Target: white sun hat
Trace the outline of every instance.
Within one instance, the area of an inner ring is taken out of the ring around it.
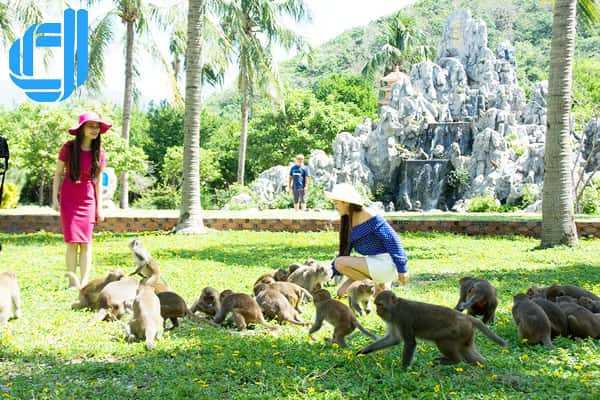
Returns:
[[[357,205],[363,206],[364,202],[360,194],[353,185],[346,183],[342,183],[340,184],[336,184],[331,191],[325,191],[324,193],[326,198],[332,201],[341,201]]]

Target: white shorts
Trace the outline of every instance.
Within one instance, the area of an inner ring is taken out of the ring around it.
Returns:
[[[375,283],[390,283],[396,281],[398,278],[398,273],[394,262],[389,253],[384,253],[371,256],[366,256],[366,260],[370,276]]]

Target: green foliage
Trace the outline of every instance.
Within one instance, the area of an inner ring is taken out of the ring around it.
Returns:
[[[164,101],[157,105],[151,103],[147,113],[148,127],[148,134],[149,141],[145,143],[144,150],[150,160],[155,167],[155,171],[162,171],[162,166],[163,158],[168,148],[174,146],[183,146],[183,134],[184,112],[183,107],[175,107]]]
[[[532,184],[526,184],[523,189],[523,195],[520,202],[520,206],[524,209],[533,204],[538,200],[540,193],[536,186]]]
[[[183,146],[174,146],[168,148],[164,157],[163,168],[161,174],[164,184],[180,188],[183,182]],[[200,149],[200,177],[201,183],[206,184],[212,183],[221,178],[220,172],[217,165],[216,157],[216,152],[212,150]]]
[[[354,354],[371,340],[359,334],[348,340],[348,349],[335,348],[323,340],[334,331],[326,323],[311,343],[304,328],[285,323],[272,335],[260,326],[242,335],[223,328],[217,329],[183,319],[175,330],[166,332],[153,351],[147,351],[143,342],[127,343],[120,321],[90,324],[94,312],[71,310],[69,305],[78,297],[76,292],[65,289],[64,245],[61,234],[0,234],[2,262],[17,273],[23,299],[23,317],[10,322],[2,337],[0,373],[5,378],[6,398],[83,399],[299,399],[330,400],[353,399],[497,399],[501,400],[598,398],[596,362],[600,356],[597,339],[577,340],[560,337],[553,340],[553,350],[521,343],[511,314],[512,296],[534,285],[541,286],[561,282],[572,283],[599,294],[600,271],[597,266],[599,240],[582,240],[577,247],[533,251],[539,241],[524,237],[468,237],[463,235],[403,232],[400,237],[409,257],[410,283],[393,291],[404,298],[451,307],[457,303],[457,277],[476,276],[488,280],[497,288],[499,303],[492,330],[511,344],[502,349],[478,332],[473,340],[486,360],[484,367],[463,363],[453,366],[438,365],[439,350],[433,344],[419,340],[413,364],[407,372],[400,369],[402,345],[366,357]],[[205,285],[250,294],[256,278],[274,269],[311,258],[326,263],[337,253],[337,232],[307,233],[283,233],[239,231],[223,232],[215,231],[201,237],[145,233],[140,240],[161,265],[161,272],[171,288],[191,304]],[[98,234],[94,236],[94,278],[117,268],[132,272],[132,257],[125,247],[132,234]],[[374,312],[360,318],[361,324],[381,336],[386,326]],[[313,322],[316,308],[306,303],[301,318]]]
[[[580,131],[584,129],[591,118],[600,114],[600,59],[580,59],[575,62],[573,73],[573,111],[576,121],[576,130]]]
[[[343,103],[349,105],[354,105],[359,109],[358,114],[363,115],[366,117],[375,118],[377,111],[377,100],[373,82],[358,75],[342,74],[332,74],[317,81],[312,90],[318,100],[331,104],[336,103]]]
[[[587,186],[582,194],[579,206],[581,210],[584,214],[600,214],[600,181],[597,181],[592,184]]]
[[[20,194],[17,186],[13,183],[9,182],[5,182],[3,191],[2,196],[0,200],[0,208],[15,208],[18,203]]]
[[[181,202],[181,191],[178,189],[168,185],[158,185],[143,192],[140,198],[137,199],[134,203],[134,207],[146,209],[179,209]]]
[[[484,196],[479,196],[471,198],[468,202],[467,211],[470,212],[495,212],[500,211],[500,206],[497,201],[494,197],[490,195]]]
[[[237,183],[233,183],[224,189],[217,189],[215,192],[215,200],[216,206],[220,209],[227,205],[232,198],[242,193],[248,194],[253,198],[253,202],[256,203],[256,196],[248,186],[241,185]],[[245,208],[250,208],[256,206],[254,203]],[[243,208],[237,208],[234,206],[232,210],[238,209],[238,210]]]
[[[449,187],[456,190],[460,192],[468,188],[470,184],[470,176],[469,171],[465,168],[461,168],[459,169],[454,169],[448,173],[447,178],[447,183]]]
[[[333,202],[332,202],[326,198],[324,193],[325,189],[324,185],[315,184],[313,183],[309,188],[307,194],[306,193],[307,208],[311,209],[322,210],[330,210],[334,208]]]

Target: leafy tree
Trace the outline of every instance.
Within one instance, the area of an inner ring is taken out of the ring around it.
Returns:
[[[313,87],[313,92],[317,99],[329,103],[338,102],[356,106],[363,115],[375,118],[377,111],[377,100],[372,81],[358,75],[342,74],[332,74],[316,82]]]

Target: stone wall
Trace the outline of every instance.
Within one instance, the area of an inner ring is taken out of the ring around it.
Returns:
[[[541,229],[541,221],[508,221],[504,220],[490,221],[449,221],[411,218],[410,220],[392,219],[390,221],[395,230],[400,233],[405,232],[449,232],[470,235],[521,235],[531,237],[539,237]],[[218,230],[240,230],[282,232],[302,232],[338,230],[338,220],[326,218],[298,219],[270,218],[216,218],[205,218],[205,223],[208,228]],[[114,232],[116,233],[154,231],[169,231],[177,224],[177,218],[171,217],[117,217],[109,218],[97,226],[96,231]],[[0,220],[0,233],[29,233],[41,231],[60,233],[60,224],[58,216],[50,215],[1,215]],[[600,237],[600,220],[595,220],[576,222],[580,237]]]

